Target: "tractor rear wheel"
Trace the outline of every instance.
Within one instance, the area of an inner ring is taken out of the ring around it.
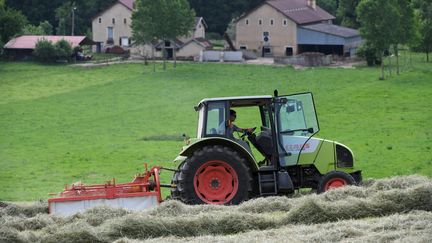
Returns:
[[[348,185],[355,185],[356,183],[355,179],[349,174],[344,172],[338,171],[332,171],[322,176],[318,183],[317,190],[318,193],[322,193],[332,189],[342,187]]]
[[[174,173],[173,181],[177,186],[171,193],[172,198],[180,200],[188,204],[223,204],[227,205],[234,204],[238,204],[247,199],[248,199],[251,188],[251,182],[252,178],[250,170],[246,165],[246,161],[235,151],[227,147],[221,146],[206,146],[198,150],[179,167],[179,172]]]

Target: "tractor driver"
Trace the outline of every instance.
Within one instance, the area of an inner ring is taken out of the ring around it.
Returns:
[[[236,119],[236,111],[230,109],[230,116],[228,122],[228,124],[225,124],[225,122],[222,123],[219,128],[219,131],[223,131],[226,129],[224,129],[226,126],[227,133],[226,133],[229,138],[234,138],[234,131],[239,132],[251,132],[254,130],[251,128],[240,128],[234,124],[233,123]]]

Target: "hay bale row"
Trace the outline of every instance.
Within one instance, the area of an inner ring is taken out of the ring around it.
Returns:
[[[31,210],[27,207],[19,206],[2,208],[0,216],[0,241],[13,242],[110,242],[120,239],[147,239],[172,236],[179,237],[198,237],[204,235],[220,235],[237,234],[253,230],[266,230],[276,228],[301,228],[310,225],[328,222],[337,222],[342,220],[384,216],[399,213],[405,213],[415,210],[432,211],[432,180],[424,177],[400,177],[385,180],[391,186],[383,186],[383,180],[378,180],[363,187],[347,187],[330,191],[321,195],[312,194],[297,198],[279,197],[260,198],[246,202],[238,206],[223,206],[205,205],[189,206],[176,201],[168,201],[154,209],[132,213],[125,210],[102,207],[95,208],[84,213],[64,218],[50,216],[45,212],[37,214],[43,207],[37,206],[35,210]],[[356,234],[355,228],[347,231],[351,236]]]

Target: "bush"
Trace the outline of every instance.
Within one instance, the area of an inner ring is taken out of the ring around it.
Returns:
[[[72,53],[72,48],[70,44],[70,43],[65,40],[64,39],[59,41],[54,44],[52,42],[45,39],[40,39],[36,44],[35,50],[34,50],[33,54],[39,61],[44,62],[54,62],[57,60],[70,60]]]
[[[57,60],[70,60],[71,56],[73,52],[72,48],[69,42],[63,39],[59,41],[54,45],[55,48],[55,52]]]
[[[51,62],[55,61],[56,55],[56,49],[52,42],[48,40],[44,39],[40,39],[36,44],[35,50],[34,50],[33,54],[37,59],[38,60],[42,62]]]
[[[3,48],[5,44],[0,40],[0,56],[4,55],[3,54]]]
[[[356,55],[366,60],[368,66],[380,65],[381,64],[381,60],[379,56],[377,55],[378,51],[375,47],[370,44],[366,42],[367,43],[362,44],[358,49]]]

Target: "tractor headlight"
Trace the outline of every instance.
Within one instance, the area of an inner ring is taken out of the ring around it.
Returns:
[[[336,143],[336,148],[337,166],[340,167],[344,168],[349,167],[353,167],[353,155],[351,151],[347,148],[341,145],[337,144]]]

